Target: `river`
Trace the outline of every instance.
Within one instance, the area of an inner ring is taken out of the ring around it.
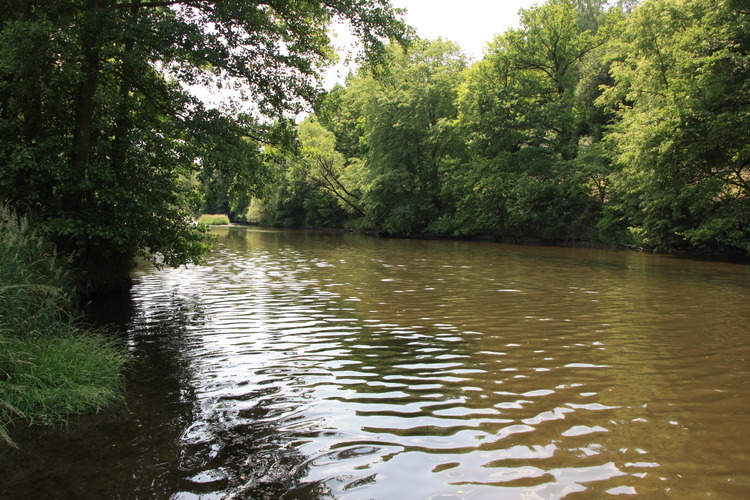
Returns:
[[[93,306],[95,316],[116,325],[133,358],[128,378],[128,407],[75,421],[68,430],[31,430],[18,437],[21,451],[2,450],[0,497],[7,498],[509,499],[604,498],[617,495],[650,498],[749,498],[750,484],[750,266],[741,263],[709,262],[632,252],[516,246],[476,242],[377,239],[360,235],[232,227],[214,229],[219,240],[206,265],[160,270],[139,267],[130,296]]]

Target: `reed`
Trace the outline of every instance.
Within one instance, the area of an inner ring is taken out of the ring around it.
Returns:
[[[7,427],[20,419],[32,424],[53,425],[63,423],[73,415],[100,410],[110,403],[121,398],[123,393],[122,371],[127,357],[123,348],[118,346],[101,331],[94,331],[84,326],[64,265],[49,244],[30,227],[27,221],[0,206],[0,440],[12,444]]]
[[[228,216],[224,214],[203,214],[198,218],[197,223],[203,225],[230,225],[230,220]]]

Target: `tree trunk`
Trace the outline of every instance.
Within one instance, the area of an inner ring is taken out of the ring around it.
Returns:
[[[132,88],[131,84],[123,76],[121,81],[119,90],[120,98],[112,142],[111,167],[114,173],[122,172],[124,168],[129,141],[127,139],[127,135],[131,127],[131,121],[129,115],[131,111],[131,104],[130,95]],[[121,73],[125,74],[129,63],[128,59],[132,54],[135,48],[135,39],[132,37],[127,37],[125,44],[122,59],[122,66]],[[140,6],[140,0],[136,0],[130,10],[132,18],[128,22],[137,23],[136,17]]]
[[[77,176],[79,182],[84,182],[87,178],[88,163],[90,158],[94,117],[94,100],[99,83],[100,59],[99,47],[101,42],[103,0],[90,0],[90,16],[88,26],[83,26],[81,37],[83,59],[81,71],[83,76],[77,99],[73,136],[73,148],[71,161],[72,173]],[[79,202],[84,202],[83,193]]]

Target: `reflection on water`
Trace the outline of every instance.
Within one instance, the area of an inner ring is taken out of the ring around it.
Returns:
[[[744,265],[700,262],[633,253],[436,241],[380,240],[352,235],[228,228],[217,230],[220,240],[207,265],[173,270],[140,269],[127,311],[124,334],[135,361],[130,384],[127,415],[106,415],[77,424],[68,432],[38,432],[21,439],[26,451],[0,455],[7,479],[0,496],[102,498],[472,498],[599,498],[609,495],[740,498],[750,494],[750,437],[745,430],[750,414],[750,270]]]

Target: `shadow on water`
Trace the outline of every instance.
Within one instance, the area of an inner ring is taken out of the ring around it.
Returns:
[[[198,409],[192,381],[200,376],[188,354],[198,341],[186,332],[202,325],[206,319],[199,300],[172,292],[157,299],[158,307],[152,308],[136,304],[129,296],[109,297],[87,307],[91,322],[109,325],[127,346],[131,356],[126,384],[127,402],[99,414],[78,417],[64,429],[44,428],[15,428],[13,436],[19,446],[18,450],[7,447],[0,449],[0,499],[49,498],[101,499],[106,498],[213,498],[212,493],[234,491],[242,498],[273,498],[287,489],[292,470],[303,460],[291,451],[274,449],[268,453],[272,443],[256,444],[277,433],[273,425],[265,425],[267,410],[261,405],[253,411],[254,423],[229,429],[222,424],[220,413],[207,421]],[[246,394],[246,399],[255,399],[263,394]]]
[[[172,444],[177,442],[181,428],[191,415],[191,404],[184,394],[184,380],[189,378],[190,364],[179,356],[183,342],[181,316],[177,315],[157,321],[151,321],[147,338],[138,343],[124,337],[130,325],[119,323],[122,340],[132,345],[132,361],[129,366],[126,405],[96,415],[77,418],[65,430],[39,429],[17,430],[20,450],[3,450],[0,460],[3,476],[0,486],[0,498],[129,498],[140,495],[165,496],[165,485],[177,469],[177,451]],[[119,315],[129,321],[135,309],[133,303],[124,296],[117,309],[125,313]],[[106,470],[107,481],[101,481],[102,470]],[[183,306],[175,299],[175,310]]]

